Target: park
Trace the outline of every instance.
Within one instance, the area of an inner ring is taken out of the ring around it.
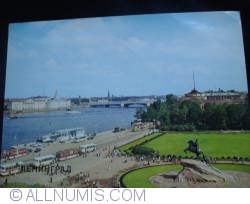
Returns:
[[[249,149],[250,139],[250,132],[246,131],[198,131],[194,132],[160,132],[148,135],[144,137],[127,144],[120,147],[121,151],[125,152],[129,155],[135,155],[134,149],[141,147],[141,154],[148,163],[138,168],[129,171],[122,175],[120,180],[123,186],[135,188],[136,187],[160,187],[153,183],[151,178],[164,172],[172,172],[181,171],[182,167],[179,162],[183,159],[196,159],[194,154],[190,153],[185,153],[184,151],[188,141],[197,139],[199,141],[199,145],[203,152],[209,160],[210,165],[224,172],[236,173],[238,177],[240,174],[244,174],[243,179],[236,183],[228,186],[231,187],[249,187],[249,185],[243,181],[249,180],[250,174],[250,153]],[[222,185],[210,185],[210,184],[204,187],[229,187]],[[152,158],[159,158],[156,162],[152,163]],[[175,187],[173,184],[166,187]],[[185,187],[190,187],[190,186],[183,186]],[[195,185],[191,187],[196,187]]]

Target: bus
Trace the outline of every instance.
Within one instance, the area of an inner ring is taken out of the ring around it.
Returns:
[[[77,148],[73,148],[71,149],[67,149],[60,151],[59,150],[56,154],[56,157],[57,161],[63,161],[69,159],[74,158],[78,156],[79,156],[79,149]]]
[[[20,148],[12,147],[11,149],[7,150],[5,150],[2,158],[5,158],[10,160],[16,158],[27,155],[28,153],[27,149],[25,148]]]
[[[18,164],[14,162],[10,163],[1,163],[0,166],[0,175],[2,176],[6,176],[15,174],[20,172],[20,168]]]
[[[42,166],[49,165],[55,162],[56,158],[56,156],[54,155],[47,155],[45,156],[36,157],[33,159],[33,163],[32,161],[33,166],[38,167]]]
[[[84,144],[80,146],[80,150],[82,153],[86,153],[95,151],[96,149],[96,144],[92,143],[88,143],[90,144]]]

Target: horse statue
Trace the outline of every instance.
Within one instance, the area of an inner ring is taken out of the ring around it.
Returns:
[[[185,154],[186,153],[188,152],[195,153],[196,157],[197,158],[201,160],[202,161],[206,161],[204,162],[208,163],[208,161],[204,154],[199,147],[198,140],[196,139],[195,141],[191,140],[188,141],[188,147],[184,149]]]

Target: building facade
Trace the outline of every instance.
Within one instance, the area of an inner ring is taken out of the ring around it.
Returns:
[[[243,92],[236,91],[234,90],[224,91],[220,89],[217,91],[212,91],[200,92],[195,89],[184,95],[183,100],[189,100],[194,101],[202,105],[202,106],[205,104],[243,104],[247,102],[247,93]]]
[[[8,100],[7,107],[8,112],[11,113],[15,113],[34,112],[47,111],[56,110],[67,109],[71,107],[71,101],[68,99],[56,99],[44,97],[35,97],[37,98],[19,99]]]

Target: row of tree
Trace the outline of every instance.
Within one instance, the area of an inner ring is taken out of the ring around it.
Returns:
[[[137,116],[145,122],[155,122],[158,128],[165,130],[180,130],[182,131],[189,130],[243,130],[241,129],[250,130],[250,109],[249,105],[245,104],[205,104],[203,108],[198,102],[187,100],[180,100],[176,95],[168,94],[164,103],[158,100],[152,104],[145,110],[141,109],[137,111]]]

